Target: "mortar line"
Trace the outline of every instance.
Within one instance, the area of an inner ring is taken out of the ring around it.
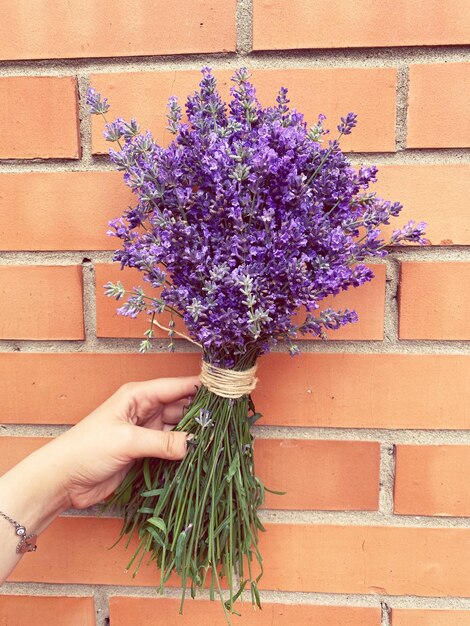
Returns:
[[[409,69],[407,65],[398,67],[397,74],[396,110],[396,151],[402,151],[406,149],[407,131],[408,100],[409,84]]]
[[[381,626],[391,626],[391,608],[387,602],[387,601],[383,600],[381,602],[380,600],[381,614]]]
[[[380,483],[379,496],[379,512],[388,516],[394,514],[394,493],[395,471],[395,449],[394,444],[380,442],[380,460],[379,479]]]
[[[96,306],[95,271],[92,261],[85,258],[82,264],[84,290],[83,288],[83,312],[85,332],[85,340],[81,347],[83,351],[95,352],[96,334]]]
[[[237,0],[236,7],[237,39],[237,43],[236,47],[238,55],[243,56],[248,55],[252,52],[253,46],[253,0]]]
[[[296,343],[304,354],[328,354],[381,355],[391,354],[398,355],[419,355],[424,356],[443,355],[460,357],[469,355],[469,340],[448,341],[430,340],[401,340],[395,344],[378,341],[352,341],[328,340],[329,343],[312,340],[298,340]],[[93,342],[93,349],[82,340],[32,340],[16,339],[0,340],[0,353],[47,354],[70,354],[81,353],[92,354],[98,351],[104,354],[133,354],[137,355],[141,340],[136,338],[96,338]],[[173,352],[177,354],[200,353],[200,349],[191,343],[181,339],[175,339]],[[169,354],[169,339],[155,339],[150,355]],[[270,354],[288,354],[284,345],[277,345],[272,348]]]
[[[375,165],[379,167],[412,165],[423,166],[470,166],[470,149],[464,148],[421,149],[412,148],[394,152],[344,152],[353,166],[366,165]],[[81,126],[84,137],[82,146],[84,158],[80,160],[46,159],[0,159],[0,173],[22,174],[20,173],[89,172],[117,172],[105,153],[88,155],[89,149],[84,129],[87,125],[87,121],[82,119]]]
[[[275,525],[277,524],[303,526],[321,526],[362,527],[366,528],[379,527],[384,527],[392,529],[401,529],[410,528],[418,530],[470,530],[470,517],[458,517],[442,516],[384,514],[379,511],[346,510],[310,510],[263,508],[259,510],[260,519],[263,523]],[[87,509],[69,509],[61,514],[61,518],[121,519],[121,515],[117,512],[110,511],[102,512],[98,505]]]
[[[273,524],[290,524],[310,526],[315,525],[352,527],[350,526],[371,527],[384,527],[396,529],[410,528],[426,530],[449,530],[453,529],[470,530],[470,517],[461,517],[439,516],[385,514],[379,511],[339,511],[317,510],[279,510],[274,509],[261,509],[260,518],[263,523]]]
[[[388,451],[394,446],[400,445],[443,446],[470,446],[470,430],[426,429],[414,429],[354,428],[286,426],[257,425],[252,428],[252,432],[256,439],[318,441],[342,441],[351,443],[368,442],[381,444]],[[55,437],[66,431],[72,425],[58,424],[44,424],[31,421],[27,423],[6,423],[0,424],[0,437],[35,437],[44,438]]]
[[[82,158],[80,164],[81,168],[89,168],[94,166],[91,144],[91,117],[86,104],[86,96],[89,86],[89,78],[81,72],[77,72],[77,77],[79,104],[80,136],[81,138],[81,150]]]
[[[385,602],[392,608],[407,608],[425,610],[470,610],[470,598],[455,596],[427,597],[401,594],[393,595],[380,594],[324,592],[314,592],[261,590],[262,600],[267,603],[306,604],[314,606],[338,606],[371,607],[380,608],[381,602]],[[108,598],[117,596],[137,598],[158,598],[180,599],[181,588],[167,586],[163,595],[157,594],[154,586],[91,584],[70,584],[23,582],[6,582],[0,589],[0,595],[20,594],[38,596],[68,596],[81,597],[85,594],[93,595],[94,591],[101,590],[107,594]],[[209,591],[202,590],[195,601],[209,600]]]
[[[405,64],[416,63],[425,64],[448,63],[463,63],[470,57],[468,45],[450,45],[448,46],[409,46],[346,48],[261,51],[251,51],[247,59],[243,49],[238,52],[192,53],[177,55],[158,55],[99,57],[88,57],[69,59],[51,59],[0,61],[0,77],[27,75],[59,76],[82,71],[93,73],[105,73],[147,71],[163,71],[195,69],[208,65],[216,69],[236,69],[242,56],[252,69],[263,68],[305,68],[338,67],[398,67]],[[247,10],[251,0],[238,0],[237,17],[241,14],[246,21],[241,30],[247,29]],[[240,8],[246,5],[244,12]]]
[[[104,587],[100,586],[96,586],[94,590],[94,602],[95,608],[96,622],[95,626],[108,626],[110,622],[109,621],[109,613],[110,615],[109,606],[108,595]]]
[[[445,429],[436,429],[432,430],[419,428],[413,429],[360,428],[317,427],[281,426],[255,425],[252,430],[253,434],[258,438],[267,439],[297,439],[313,441],[327,441],[376,442],[386,447],[388,454],[392,447],[398,445],[419,445],[436,446],[445,444],[450,445],[470,445],[470,430],[464,429],[453,430]]]
[[[26,264],[30,265],[49,264],[82,264],[84,258],[88,258],[91,262],[100,263],[113,263],[113,250],[98,250],[82,249],[80,250],[56,250],[52,251],[44,250],[29,251],[15,250],[0,250],[0,264]],[[384,259],[378,258],[370,258],[366,262],[373,265],[387,263],[389,264],[388,278],[393,280],[393,268],[397,266],[396,262],[410,261],[470,261],[470,245],[434,246],[410,246],[396,246],[388,248],[388,254]]]
[[[398,323],[399,315],[397,298],[399,285],[399,263],[395,257],[388,255],[387,260],[385,290],[384,325],[384,342],[395,345],[399,342],[398,331]]]

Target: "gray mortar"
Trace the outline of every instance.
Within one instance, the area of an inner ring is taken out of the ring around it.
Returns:
[[[396,142],[396,151],[402,151],[406,149],[407,127],[408,97],[409,70],[408,66],[399,66],[397,74],[396,112],[396,127],[397,131]]]
[[[393,429],[341,428],[312,427],[272,426],[261,426],[255,425],[252,430],[255,437],[261,439],[280,439],[321,440],[334,441],[338,440],[351,441],[380,441],[388,451],[393,445],[470,445],[470,430],[457,429],[453,430]],[[65,425],[32,424],[0,424],[0,436],[48,437],[57,436],[66,431],[71,426]]]
[[[109,617],[109,599],[108,595],[106,591],[103,587],[99,587],[94,589],[94,595],[96,623],[95,626],[105,626],[110,623],[107,621]]]
[[[95,276],[94,267],[91,261],[82,262],[83,283],[84,316],[85,340],[83,347],[85,351],[93,352],[96,339],[96,308],[95,285]]]
[[[108,171],[114,167],[104,158],[92,155],[90,119],[84,103],[91,73],[150,72],[196,69],[208,65],[216,69],[234,69],[246,64],[250,69],[302,68],[397,68],[396,153],[357,153],[349,155],[353,164],[441,164],[470,163],[470,151],[459,149],[406,149],[408,70],[409,64],[458,63],[470,60],[469,48],[464,46],[374,48],[267,52],[252,52],[252,0],[237,0],[237,53],[117,58],[0,62],[0,76],[77,76],[82,160],[38,159],[28,160],[8,159],[0,162],[0,172]],[[257,425],[254,429],[255,437],[366,441],[378,441],[381,447],[379,511],[368,512],[298,511],[262,511],[262,518],[272,523],[363,525],[432,528],[470,528],[470,518],[403,516],[393,515],[394,446],[410,444],[435,445],[470,445],[470,430],[409,430],[281,427]],[[467,341],[398,341],[397,289],[400,263],[407,261],[470,261],[470,247],[455,246],[422,249],[410,248],[393,250],[387,260],[387,275],[384,342],[356,341],[300,342],[304,352],[438,354],[469,354]],[[96,314],[94,267],[97,262],[111,262],[112,253],[104,251],[0,252],[0,264],[51,265],[81,264],[84,272],[84,289],[85,341],[0,341],[0,352],[71,352],[136,353],[140,340],[95,338]],[[439,609],[455,609],[470,610],[470,598],[425,598],[410,596],[388,596],[385,591],[378,594],[346,594],[262,591],[263,602],[339,606],[360,606],[381,608],[381,626],[390,626],[390,608]],[[0,589],[0,594],[94,596],[98,626],[104,626],[109,609],[109,596],[156,597],[155,590],[150,587],[25,583],[5,583]],[[12,424],[0,426],[0,436],[57,436],[69,426]],[[176,352],[195,352],[195,347],[183,341],[176,341]],[[154,346],[155,352],[166,352],[169,341],[157,340]],[[97,508],[82,511],[68,511],[65,515],[96,515]],[[180,598],[179,589],[166,589],[165,597]],[[200,597],[208,599],[208,591],[203,591]]]
[[[389,605],[384,601],[380,601],[381,613],[381,626],[390,626],[391,624],[391,609]]]
[[[384,325],[384,342],[394,345],[398,340],[398,312],[397,299],[399,283],[399,263],[392,258],[387,261],[385,296]]]
[[[395,470],[395,450],[394,445],[382,442],[381,444],[380,465],[380,480],[379,503],[379,512],[385,515],[393,515],[394,509],[394,492]]]
[[[89,77],[81,72],[80,71],[77,75],[79,112],[80,126],[80,137],[82,152],[82,157],[81,162],[83,167],[88,169],[95,164],[92,156],[91,141],[91,118],[86,105],[86,96],[90,83]]]
[[[291,604],[302,604],[314,606],[332,606],[371,607],[380,608],[383,602],[391,608],[398,608],[439,610],[470,610],[470,599],[464,598],[435,597],[431,598],[415,596],[391,596],[384,593],[357,594],[290,592],[262,590],[262,601],[266,603]],[[0,588],[0,596],[11,594],[47,596],[62,596],[85,597],[98,593],[102,593],[109,598],[122,596],[133,598],[155,598],[163,597],[167,598],[180,599],[180,591],[176,588],[168,587],[162,596],[156,593],[155,589],[151,587],[128,586],[122,585],[81,585],[71,584],[65,585],[37,583],[7,583]],[[197,601],[210,599],[208,591],[201,591]],[[248,593],[241,599],[249,602]]]
[[[253,4],[253,0],[237,0],[237,44],[236,48],[239,55],[247,55],[252,52],[253,42],[253,19],[252,21]]]
[[[166,71],[184,69],[199,69],[206,65],[219,69],[239,67],[241,60],[253,69],[295,68],[310,67],[326,68],[349,67],[400,67],[411,64],[460,63],[469,60],[470,55],[468,46],[441,46],[435,47],[354,48],[346,49],[317,49],[295,51],[253,52],[247,57],[239,53],[190,54],[175,55],[108,58],[93,58],[34,61],[0,61],[0,77],[13,76],[57,76],[96,73]],[[251,38],[250,27],[242,24],[238,18],[238,45],[243,48]],[[242,16],[251,0],[239,0],[238,16]]]

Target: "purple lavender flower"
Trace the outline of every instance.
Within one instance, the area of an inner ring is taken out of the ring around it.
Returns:
[[[90,110],[91,114],[104,114],[110,109],[107,98],[103,98],[94,88],[89,88],[87,94],[86,103]]]
[[[351,133],[353,128],[357,125],[357,116],[355,113],[349,112],[346,117],[341,117],[341,124],[337,127],[339,132],[344,135],[347,135]]]
[[[207,409],[200,408],[200,413],[198,417],[195,417],[195,420],[203,429],[212,425],[213,421],[211,418],[211,412]]]
[[[427,224],[423,222],[417,223],[414,221],[409,221],[402,229],[396,230],[393,233],[391,239],[391,244],[394,245],[400,244],[403,242],[412,242],[424,245],[429,242],[424,237]]]
[[[158,314],[166,307],[181,316],[192,339],[202,346],[208,361],[230,368],[250,350],[254,358],[265,352],[277,341],[286,340],[294,354],[298,349],[290,340],[298,334],[323,336],[325,329],[335,329],[358,318],[354,311],[325,310],[315,317],[321,299],[372,280],[374,274],[362,261],[387,254],[380,227],[399,214],[402,205],[382,200],[366,190],[376,180],[377,168],[364,166],[357,173],[340,149],[337,139],[322,145],[324,116],[319,116],[317,124],[308,130],[302,115],[288,107],[287,89],[281,87],[274,107],[262,108],[246,69],[235,72],[229,105],[222,101],[211,69],[204,68],[200,88],[186,100],[187,123],[182,123],[182,112],[175,98],[170,98],[167,118],[175,140],[165,148],[158,145],[149,133],[139,134],[135,121],[128,124],[119,118],[106,132],[125,140],[119,151],[110,150],[110,157],[136,196],[136,204],[110,226],[123,245],[113,257],[123,265],[140,269],[146,282],[162,288],[160,300],[146,299],[143,290],[134,290],[119,312],[133,317],[144,311]],[[424,225],[410,223],[393,234],[391,244],[408,241],[424,243]],[[356,114],[348,113],[338,127],[340,134],[349,134],[356,125]],[[100,114],[107,103],[95,91],[89,96],[91,111]],[[309,312],[303,325],[296,326],[292,317],[301,306]],[[110,295],[121,293],[108,287]]]

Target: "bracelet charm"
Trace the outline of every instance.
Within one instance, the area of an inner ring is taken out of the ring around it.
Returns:
[[[20,524],[11,518],[1,511],[0,512],[0,516],[2,517],[11,524],[15,527],[15,534],[21,538],[16,548],[16,553],[21,554],[28,552],[33,552],[37,550],[37,544],[36,546],[37,536],[35,533],[27,534],[26,527]]]

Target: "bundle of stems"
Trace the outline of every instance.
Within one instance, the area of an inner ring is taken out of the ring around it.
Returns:
[[[134,466],[108,503],[108,507],[117,507],[125,516],[120,538],[129,535],[125,546],[129,546],[132,536],[138,535],[138,546],[127,568],[136,574],[143,562],[155,562],[160,571],[160,592],[173,573],[180,575],[182,586],[181,613],[188,589],[194,599],[198,590],[209,586],[211,600],[218,594],[229,622],[229,613],[235,613],[234,604],[245,588],[249,587],[253,604],[261,608],[258,584],[263,572],[262,559],[258,546],[258,532],[264,530],[257,511],[264,501],[265,488],[255,472],[251,426],[259,417],[249,396],[232,399],[216,395],[202,385],[176,429],[188,433],[188,451],[180,463],[159,459],[145,459]],[[253,357],[248,354],[239,361],[234,369],[242,371],[253,366]],[[227,579],[226,600],[220,580],[223,576]]]

